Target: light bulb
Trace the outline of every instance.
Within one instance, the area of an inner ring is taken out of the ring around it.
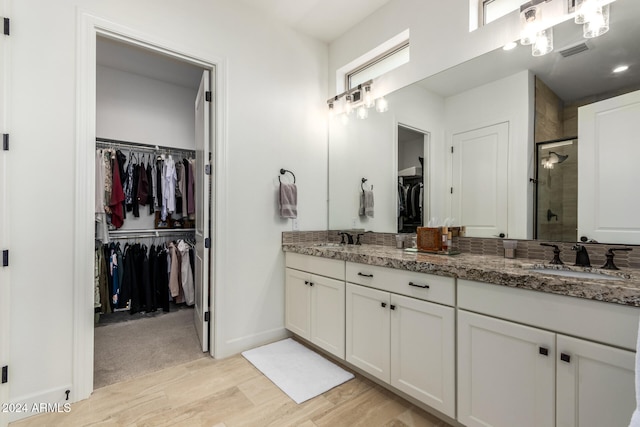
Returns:
[[[529,45],[535,43],[536,36],[539,31],[541,20],[541,13],[540,9],[536,5],[526,9],[521,13],[521,27],[522,27],[520,43],[523,45]]]
[[[362,104],[357,110],[357,117],[360,119],[366,119],[368,116],[368,110],[365,105],[366,104]]]
[[[381,97],[376,100],[376,110],[381,113],[384,112],[386,112],[388,109],[388,104],[387,100],[383,97]]]
[[[553,28],[549,28],[541,31],[536,35],[536,39],[532,46],[532,56],[542,56],[552,51],[553,49]]]
[[[351,95],[346,95],[345,101],[344,112],[346,115],[350,115],[351,114],[353,110],[353,106],[351,100],[352,100]]]
[[[370,86],[366,86],[364,92],[364,104],[366,108],[370,108],[374,106],[375,102],[373,95],[371,91],[371,87]]]
[[[598,7],[596,7],[591,15],[584,18],[589,20],[585,21],[583,27],[583,36],[586,38],[594,38],[604,34],[609,30],[609,5]]]
[[[597,7],[597,0],[576,0],[576,4],[575,8],[576,14],[574,20],[575,24],[584,24],[590,20]]]

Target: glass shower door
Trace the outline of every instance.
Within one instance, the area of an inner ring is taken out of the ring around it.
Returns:
[[[536,143],[536,212],[535,231],[537,239],[556,241],[577,241],[577,178],[578,164],[577,160],[578,148],[577,139],[568,139]]]

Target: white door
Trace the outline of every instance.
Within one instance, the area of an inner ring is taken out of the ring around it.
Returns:
[[[508,181],[508,140],[509,124],[505,122],[453,135],[451,205],[451,216],[456,219],[456,223],[466,226],[467,236],[476,237],[493,237],[508,233],[507,201]]]
[[[584,236],[602,243],[615,243],[640,244],[640,194],[637,188],[640,181],[640,169],[637,164],[640,157],[640,146],[637,142],[640,119],[640,90],[624,95],[587,105],[578,109],[578,138],[579,142],[578,159],[578,237]]]
[[[8,366],[9,352],[9,320],[10,304],[9,281],[9,267],[3,267],[0,262],[0,367]],[[7,171],[9,152],[0,148],[0,253],[9,248],[8,233],[7,208],[8,204]],[[7,82],[8,77],[7,73],[8,67],[7,61],[2,61],[0,68],[0,130],[3,134],[7,132],[7,113],[8,95],[5,91],[9,86]],[[2,384],[0,381],[0,402],[9,402],[9,383]],[[6,58],[8,37],[0,36],[0,58]],[[0,426],[8,425],[8,413],[0,410]],[[6,2],[0,2],[0,16],[6,16],[3,9]]]
[[[294,269],[286,268],[285,275],[285,327],[292,332],[306,339],[310,339],[310,331],[311,317],[310,313],[311,289],[311,275]]]
[[[352,284],[347,282],[346,289],[346,360],[381,380],[389,383],[390,377],[390,293]]]
[[[211,177],[214,173],[210,170],[210,175],[205,173],[205,165],[211,165],[210,156],[210,107],[211,103],[207,101],[207,94],[210,90],[210,72],[204,70],[195,102],[195,132],[196,164],[195,171],[196,227],[195,234],[196,238],[195,261],[195,298],[194,321],[197,333],[204,353],[209,350],[210,312],[209,289],[211,241],[210,210],[211,194]]]
[[[627,427],[636,406],[635,395],[635,353],[558,334],[557,341],[557,427]]]
[[[391,299],[391,385],[451,417],[455,418],[455,347],[454,343],[455,331],[454,309],[420,300],[392,294]]]
[[[555,420],[555,334],[546,331],[459,310],[458,315],[458,421],[469,427],[541,427],[554,426]]]
[[[344,360],[345,354],[345,282],[320,276],[313,275],[311,279],[311,329],[310,338],[311,342],[340,358]]]

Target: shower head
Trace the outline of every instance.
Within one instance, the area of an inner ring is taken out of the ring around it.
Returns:
[[[562,155],[555,152],[551,151],[547,157],[542,158],[542,162],[541,163],[545,169],[553,169],[554,165],[555,164],[559,164],[565,161],[569,156],[570,155]]]

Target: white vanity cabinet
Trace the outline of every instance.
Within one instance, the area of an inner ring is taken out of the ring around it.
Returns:
[[[455,279],[444,277],[347,262],[346,269],[347,280],[346,295],[346,361],[411,396],[453,418],[455,413],[455,309],[441,304],[453,305],[455,301]],[[440,303],[429,302],[434,300]]]
[[[635,357],[634,352],[639,313],[637,308],[491,285],[458,279],[458,421],[467,426],[481,426],[506,427],[515,425],[536,427],[551,426],[627,426],[635,406],[634,365]]]
[[[345,302],[344,261],[323,258],[293,253],[286,253],[285,291],[285,327],[289,330],[339,358],[344,359],[345,355]]]

